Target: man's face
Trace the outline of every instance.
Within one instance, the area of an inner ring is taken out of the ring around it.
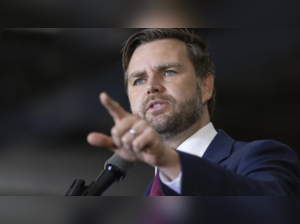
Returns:
[[[137,48],[133,54],[128,67],[128,93],[132,112],[141,116],[145,119],[166,139],[182,132],[201,119],[203,113],[203,109],[201,101],[201,92],[197,84],[197,79],[193,65],[189,59],[185,43],[175,39],[166,39],[164,40],[159,40],[145,44]]]

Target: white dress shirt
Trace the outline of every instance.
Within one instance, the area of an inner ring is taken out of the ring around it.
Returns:
[[[217,132],[214,127],[212,123],[211,122],[199,130],[194,134],[184,141],[177,149],[179,151],[193,155],[200,157],[202,157],[211,142],[217,134]],[[159,173],[159,177],[163,184],[167,186],[171,189],[179,194],[181,194],[181,182],[182,172],[180,172],[179,176],[175,179],[172,181],[168,181],[166,177],[161,173]],[[157,171],[157,168],[155,168],[155,175]]]

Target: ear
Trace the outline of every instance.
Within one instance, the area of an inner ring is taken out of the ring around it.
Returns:
[[[203,104],[207,103],[207,101],[211,99],[213,93],[214,87],[214,79],[213,74],[209,72],[204,80],[203,79],[202,86],[202,102]]]

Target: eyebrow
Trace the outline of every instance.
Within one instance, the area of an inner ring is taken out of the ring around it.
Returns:
[[[177,68],[181,68],[182,66],[181,64],[177,63],[168,63],[160,65],[159,65],[155,67],[155,70],[159,71],[167,69],[173,67]]]
[[[181,68],[182,66],[181,64],[177,63],[165,63],[167,64],[162,64],[154,67],[155,70],[158,71],[166,70],[167,69],[173,67],[177,68]],[[142,77],[146,74],[145,73],[144,71],[137,71],[132,73],[127,77],[130,79],[136,78],[138,77]]]

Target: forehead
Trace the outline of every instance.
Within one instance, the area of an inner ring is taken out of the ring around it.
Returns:
[[[158,40],[144,44],[138,47],[134,52],[131,58],[128,68],[128,72],[129,74],[135,70],[140,70],[145,69],[145,66],[149,66],[154,67],[160,64],[169,63],[181,63],[179,64],[189,63],[188,57],[187,48],[185,43],[179,40],[175,39],[165,39],[163,40]]]

